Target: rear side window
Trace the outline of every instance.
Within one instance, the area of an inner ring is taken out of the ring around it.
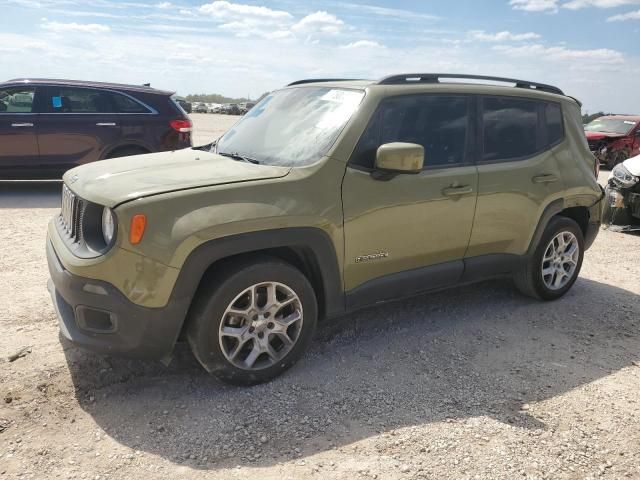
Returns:
[[[482,161],[497,161],[532,156],[540,150],[538,139],[538,102],[515,98],[484,98],[482,111],[483,127],[483,150]]]
[[[564,137],[563,121],[561,108],[557,103],[510,97],[484,97],[482,101],[481,115],[483,124],[482,135],[483,147],[481,161],[488,162],[508,161],[528,158],[547,150],[561,141]]]
[[[68,87],[50,87],[48,90],[47,100],[48,110],[54,113],[115,113],[114,107],[109,94],[100,90]]]
[[[120,113],[150,113],[147,107],[146,107],[137,101],[127,96],[117,93],[111,93],[111,96],[116,107],[116,110]]]
[[[465,164],[470,107],[471,103],[470,97],[438,95],[411,95],[391,98],[383,101],[360,140],[352,158],[351,164],[367,168],[373,168],[378,147],[384,143],[401,142],[420,144],[425,148],[425,167],[443,167]]]

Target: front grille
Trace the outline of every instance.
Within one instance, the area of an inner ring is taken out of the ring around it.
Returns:
[[[63,231],[65,232],[73,243],[79,242],[81,239],[81,233],[82,217],[84,212],[85,202],[75,194],[63,183],[60,219]]]

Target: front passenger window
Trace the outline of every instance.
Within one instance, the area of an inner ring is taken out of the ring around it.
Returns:
[[[470,97],[437,95],[411,95],[395,97],[383,101],[361,138],[351,160],[351,164],[367,168],[373,168],[377,149],[382,144],[394,142],[412,143],[422,145],[425,150],[425,167],[442,167],[466,164],[466,151],[470,103]]]
[[[8,87],[0,90],[0,114],[5,113],[32,113],[35,94],[35,89],[32,87]]]

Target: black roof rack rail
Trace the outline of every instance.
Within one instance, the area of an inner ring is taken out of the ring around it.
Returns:
[[[564,95],[563,91],[557,87],[551,85],[509,78],[478,75],[455,74],[435,73],[416,73],[414,74],[405,74],[388,76],[378,81],[378,85],[392,85],[418,83],[440,83],[440,78],[479,80],[501,82],[510,83],[514,83],[516,88],[520,88],[533,89],[555,94]]]
[[[310,83],[332,82],[339,81],[352,81],[361,80],[359,79],[334,78],[321,78],[317,79],[306,79],[295,81],[287,85],[288,86],[292,86],[305,84]]]

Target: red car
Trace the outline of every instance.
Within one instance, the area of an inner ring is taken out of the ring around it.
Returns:
[[[585,126],[585,133],[588,141],[589,147],[599,161],[607,167],[611,169],[616,165],[629,158],[640,154],[640,116],[615,115],[599,117]]]

